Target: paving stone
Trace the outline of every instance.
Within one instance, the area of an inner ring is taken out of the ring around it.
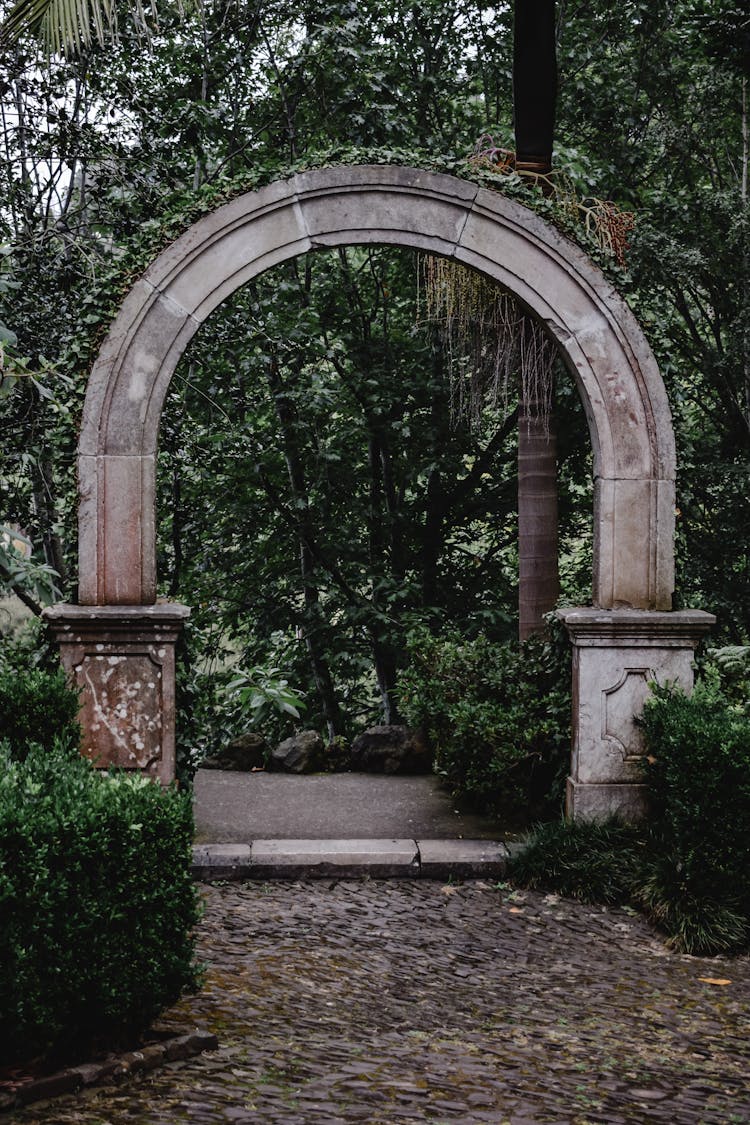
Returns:
[[[621,911],[591,907],[528,892],[510,894],[487,883],[448,884],[419,880],[210,883],[201,888],[207,907],[200,925],[199,958],[208,965],[203,991],[176,1004],[161,1025],[174,1037],[191,1038],[197,1026],[218,1037],[218,1050],[127,1077],[114,1086],[93,1089],[15,1111],[12,1125],[214,1125],[219,1122],[259,1125],[503,1125],[513,1120],[541,1125],[657,1125],[717,1125],[750,1120],[750,1043],[745,1035],[750,988],[750,958],[701,960],[670,954],[647,924]],[[730,978],[733,985],[710,993],[696,980],[701,976]]]
[[[489,879],[499,879],[503,877],[507,869],[509,853],[505,843],[482,840],[459,840],[455,839],[425,840],[419,839],[418,843],[420,859],[420,875],[424,878],[447,879],[453,876],[468,878],[479,876]]]

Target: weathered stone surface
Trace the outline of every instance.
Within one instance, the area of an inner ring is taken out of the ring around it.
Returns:
[[[246,843],[234,844],[201,844],[193,846],[193,856],[192,869],[194,877],[205,881],[248,878],[251,864],[251,845]]]
[[[505,875],[509,859],[509,851],[504,843],[482,840],[417,840],[419,853],[420,877],[425,878],[446,880],[452,877],[465,878],[477,877],[491,879],[501,878]]]
[[[432,765],[432,756],[422,732],[400,725],[379,725],[369,728],[353,740],[350,753],[352,769],[367,772],[391,774],[411,774],[430,773]]]
[[[303,731],[283,741],[273,749],[269,762],[269,768],[276,771],[296,773],[300,774],[314,771],[321,768],[324,749],[323,740],[317,731]]]
[[[55,642],[60,646],[62,663],[81,692],[82,752],[98,766],[141,770],[167,783],[175,777],[174,724],[175,719],[174,650],[179,633],[190,612],[187,607],[166,603],[143,606],[75,606],[59,604],[44,610]]]
[[[667,396],[651,350],[627,305],[587,255],[541,218],[516,201],[442,174],[391,165],[317,169],[244,195],[199,221],[160,255],[127,296],[96,361],[88,384],[79,448],[79,597],[87,605],[148,604],[156,597],[154,495],[155,459],[161,410],[173,371],[197,328],[216,305],[264,269],[314,247],[377,241],[441,254],[476,269],[506,287],[551,332],[576,380],[589,424],[594,454],[595,495],[593,588],[595,603],[605,609],[670,610],[674,579],[673,555],[675,446]],[[164,724],[170,725],[173,709],[163,700]],[[131,684],[143,678],[144,667],[126,676]],[[165,695],[173,691],[171,674],[164,670]],[[580,714],[589,706],[588,697],[577,695]],[[588,754],[580,742],[580,761]]]
[[[161,255],[129,295],[104,344],[89,381],[80,446],[82,478],[88,472],[83,459],[118,455],[138,459],[155,455],[161,407],[172,372],[192,333],[217,302],[273,262],[294,256],[312,244],[336,246],[363,240],[414,246],[452,256],[500,281],[550,328],[577,379],[591,427],[597,479],[610,485],[627,480],[669,484],[674,482],[674,442],[666,394],[652,354],[634,318],[614,289],[585,254],[540,218],[515,201],[444,175],[406,168],[367,166],[315,170],[246,195],[204,218]],[[127,519],[122,527],[109,509],[110,500],[124,512],[138,512],[142,497],[153,496],[153,463],[144,461],[141,477],[134,465],[125,492],[82,489],[80,561],[84,600],[102,602],[107,583],[99,571],[135,553],[151,560],[154,553],[153,519],[145,516],[133,542]],[[634,540],[615,534],[614,583],[628,593],[618,600],[643,608],[669,608],[672,541],[664,522],[669,504],[652,505]],[[145,585],[126,594],[135,604],[153,597],[153,566],[144,564]],[[607,600],[612,576],[595,577],[603,605],[618,604]],[[600,520],[614,519],[605,486],[600,499]],[[639,553],[639,563],[631,577],[629,557],[619,558],[619,551]],[[627,519],[625,495],[616,501],[618,516]]]
[[[194,846],[192,870],[195,879],[206,882],[224,879],[320,878],[335,875],[340,878],[378,877],[469,878],[497,879],[504,876],[510,854],[507,846],[500,841],[454,839],[417,841],[410,840],[362,838],[354,840],[255,840],[251,846],[208,844]]]
[[[597,818],[618,812],[628,818],[646,812],[640,765],[643,752],[643,736],[636,720],[649,693],[649,682],[673,682],[690,691],[693,681],[692,659],[697,643],[716,621],[712,615],[694,610],[670,613],[624,610],[569,609],[559,611],[573,642],[573,689],[574,701],[571,777],[568,786],[568,814],[578,817]]]
[[[17,1098],[21,1104],[27,1104],[33,1101],[57,1097],[63,1094],[75,1091],[81,1087],[82,1079],[75,1069],[66,1069],[49,1076],[36,1079],[18,1089]]]
[[[204,759],[200,764],[203,769],[218,769],[243,772],[264,767],[268,750],[268,746],[263,736],[255,732],[250,731],[238,736],[214,755]]]
[[[184,999],[168,1014],[175,1033],[189,1034],[197,1024],[217,1033],[219,1049],[112,1086],[17,1111],[12,1125],[217,1125],[245,1120],[250,1125],[518,1125],[722,1125],[750,1121],[750,1040],[746,1033],[750,986],[750,960],[687,958],[668,953],[658,935],[640,918],[618,909],[593,907],[548,895],[499,889],[487,881],[462,885],[416,880],[327,881],[203,887],[206,909],[199,928],[199,958],[207,966],[203,991]],[[730,979],[726,988],[700,982],[700,977]]]
[[[194,808],[197,843],[248,844],[257,839],[329,839],[336,838],[383,839],[399,838],[422,839],[465,838],[494,840],[502,837],[498,824],[485,816],[457,809],[435,775],[395,776],[348,772],[299,775],[259,771],[246,774],[198,769],[194,778]]]
[[[357,879],[363,875],[375,878],[417,876],[419,872],[419,857],[417,845],[413,840],[358,840],[258,840],[253,842],[251,871],[255,878],[288,878],[332,876]]]

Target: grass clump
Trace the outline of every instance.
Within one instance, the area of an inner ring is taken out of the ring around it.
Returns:
[[[636,826],[613,819],[601,822],[585,822],[562,820],[538,826],[533,832],[527,847],[515,857],[512,863],[512,878],[530,889],[547,889],[584,902],[620,905],[630,902],[634,891],[635,874],[641,863],[644,843],[643,832]]]
[[[612,821],[598,823],[562,821],[537,828],[526,849],[512,862],[511,877],[521,885],[552,890],[584,901],[632,905],[642,910],[667,936],[669,946],[682,952],[700,955],[740,952],[750,946],[750,719],[746,708],[728,700],[715,677],[709,673],[689,697],[674,686],[653,686],[641,720],[646,746],[644,773],[650,804],[649,820],[639,827]]]

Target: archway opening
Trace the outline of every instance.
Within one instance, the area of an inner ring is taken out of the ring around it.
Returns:
[[[222,303],[196,334],[176,370],[162,413],[157,504],[159,593],[193,607],[182,666],[193,713],[177,732],[178,756],[198,758],[246,732],[259,731],[270,745],[303,725],[348,742],[367,726],[404,721],[397,681],[407,662],[407,637],[421,629],[471,642],[481,635],[498,644],[517,636],[518,565],[517,466],[519,384],[514,366],[505,386],[488,380],[469,402],[477,371],[425,309],[425,257],[409,249],[356,246],[316,252],[270,269]],[[555,416],[560,436],[561,591],[570,605],[591,601],[591,449],[581,401],[562,363],[557,364]],[[300,719],[273,706],[274,680],[302,692],[306,708]],[[345,753],[328,758],[346,765]]]

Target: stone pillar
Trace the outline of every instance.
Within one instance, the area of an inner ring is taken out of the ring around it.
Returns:
[[[175,645],[190,609],[178,604],[159,603],[141,606],[98,606],[56,605],[43,612],[53,637],[60,647],[62,663],[73,681],[81,690],[82,753],[101,768],[114,767],[140,771],[167,784],[175,778]]]
[[[693,685],[693,654],[698,641],[715,624],[715,616],[701,611],[654,612],[639,610],[602,610],[585,608],[560,610],[557,615],[564,621],[573,644],[573,731],[571,773],[567,785],[567,815],[576,819],[600,819],[616,813],[627,819],[642,817],[646,812],[646,796],[640,766],[643,753],[643,735],[635,721],[649,693],[649,681],[674,682],[689,692]]]

